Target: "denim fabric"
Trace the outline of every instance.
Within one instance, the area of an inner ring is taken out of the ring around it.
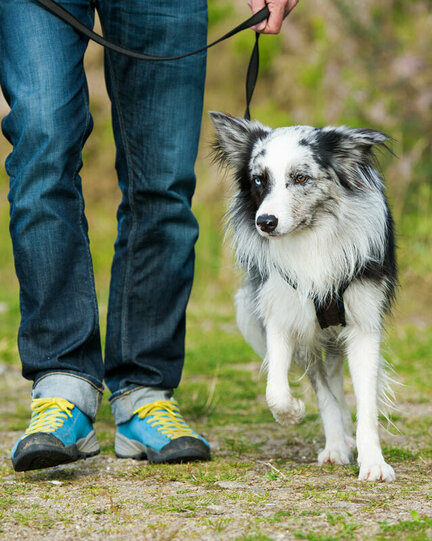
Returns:
[[[103,389],[96,387],[87,380],[82,377],[72,375],[69,373],[62,373],[58,371],[39,378],[32,391],[32,399],[57,397],[65,399],[72,403],[90,418],[94,422],[101,402]]]
[[[2,0],[0,4],[0,84],[12,111],[3,119],[2,130],[14,149],[5,163],[10,179],[10,225],[16,269],[20,284],[21,322],[18,341],[24,376],[37,382],[41,377],[62,372],[100,388],[104,377],[115,398],[137,387],[175,388],[179,383],[184,359],[185,310],[193,280],[194,248],[199,229],[189,206],[195,185],[194,167],[200,127],[205,69],[205,53],[179,61],[154,63],[133,60],[109,51],[105,58],[107,87],[112,103],[113,127],[117,150],[116,164],[122,196],[118,212],[118,233],[112,270],[106,343],[105,370],[102,361],[97,306],[80,177],[82,148],[92,129],[83,59],[87,42],[71,28],[30,0]],[[156,55],[174,55],[203,46],[206,42],[207,12],[205,1],[143,0],[61,0],[61,4],[89,27],[93,24],[93,5],[97,7],[106,37],[125,46]]]
[[[166,390],[154,387],[137,387],[126,393],[118,393],[118,396],[113,395],[110,399],[112,409],[116,424],[121,424],[129,421],[134,416],[134,412],[141,406],[160,400],[170,400],[173,394],[171,390]]]
[[[107,86],[113,105],[113,125],[118,152],[116,164],[123,196],[118,213],[118,234],[113,264],[108,315],[105,360],[106,365],[105,378],[108,386],[114,394],[142,385],[171,389],[177,386],[180,380],[184,356],[185,311],[192,283],[194,264],[194,244],[198,235],[197,223],[189,207],[195,186],[194,165],[201,121],[206,55],[201,54],[173,62],[137,62],[116,53],[108,52],[105,61]],[[202,47],[206,43],[207,25],[206,0],[179,2],[168,0],[145,2],[134,0],[107,0],[100,3],[99,12],[106,37],[123,45],[157,55],[179,54]]]

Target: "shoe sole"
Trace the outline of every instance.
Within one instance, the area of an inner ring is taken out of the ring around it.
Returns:
[[[143,460],[147,459],[151,464],[172,463],[181,463],[197,461],[206,461],[211,459],[210,450],[200,439],[192,437],[183,437],[173,440],[159,451],[157,451],[135,440],[130,439],[117,432],[115,442],[115,453],[117,457],[122,459],[129,458],[137,460]]]
[[[54,467],[59,465],[71,463],[83,458],[88,458],[96,455],[100,453],[100,448],[96,438],[95,432],[91,431],[87,437],[77,441],[78,443],[66,446],[57,438],[51,434],[47,433],[36,433],[23,439],[18,446],[12,459],[14,470],[18,472],[42,469]]]

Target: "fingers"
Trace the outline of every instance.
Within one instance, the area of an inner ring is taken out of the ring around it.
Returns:
[[[248,0],[248,3],[251,8],[253,13],[255,13],[261,9],[267,4],[270,12],[270,15],[268,19],[251,28],[257,32],[268,34],[276,34],[280,32],[283,20],[298,3],[299,0],[268,0],[266,3],[265,0]]]
[[[268,34],[275,34],[279,33],[285,14],[285,9],[287,4],[287,0],[280,1],[276,0],[268,3],[270,14],[267,24],[265,28],[262,32]]]
[[[252,13],[255,13],[259,11],[264,8],[266,4],[265,0],[248,0],[248,4],[252,11]],[[255,31],[258,32],[263,32],[265,29],[267,25],[267,20],[265,20],[258,24],[250,28]]]

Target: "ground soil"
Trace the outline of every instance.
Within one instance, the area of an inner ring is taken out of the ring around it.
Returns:
[[[2,364],[0,379],[0,417],[1,421],[0,464],[2,479],[0,490],[0,536],[9,539],[33,539],[43,537],[47,539],[117,539],[130,538],[159,540],[176,539],[352,539],[363,538],[432,539],[432,458],[420,452],[428,441],[412,442],[409,437],[383,435],[383,443],[405,451],[392,457],[398,480],[391,484],[358,482],[356,466],[319,468],[315,462],[321,439],[305,441],[296,435],[296,427],[288,428],[288,434],[275,423],[246,426],[226,426],[213,429],[208,435],[213,447],[213,460],[209,463],[162,466],[150,466],[145,462],[115,459],[110,442],[114,428],[97,423],[96,428],[108,442],[99,456],[81,462],[43,471],[18,474],[13,472],[9,458],[10,449],[23,429],[10,423],[11,419],[22,425],[31,386],[21,378],[17,368]],[[402,408],[408,418],[421,420],[431,416],[431,407],[428,403]]]

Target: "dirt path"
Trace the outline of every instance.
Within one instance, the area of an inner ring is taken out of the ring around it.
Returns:
[[[304,443],[295,426],[283,432],[275,423],[217,428],[209,435],[214,451],[214,461],[203,464],[151,466],[144,462],[115,459],[112,450],[113,427],[99,422],[96,427],[102,443],[102,455],[86,461],[40,472],[16,474],[12,471],[9,456],[10,449],[26,424],[29,384],[22,380],[17,368],[2,365],[0,381],[1,456],[0,463],[2,481],[0,489],[0,536],[9,539],[78,539],[117,539],[130,538],[158,540],[179,539],[243,539],[252,540],[301,538],[314,540],[374,538],[432,539],[432,457],[430,452],[421,452],[427,441],[415,445],[405,436],[383,436],[384,444],[392,447],[390,459],[399,477],[394,484],[359,484],[355,466],[319,468],[314,462],[322,433]],[[431,417],[431,408],[424,404],[417,408],[407,407],[407,424],[415,413],[419,424]],[[304,422],[311,431],[317,425],[317,420],[312,417]]]

